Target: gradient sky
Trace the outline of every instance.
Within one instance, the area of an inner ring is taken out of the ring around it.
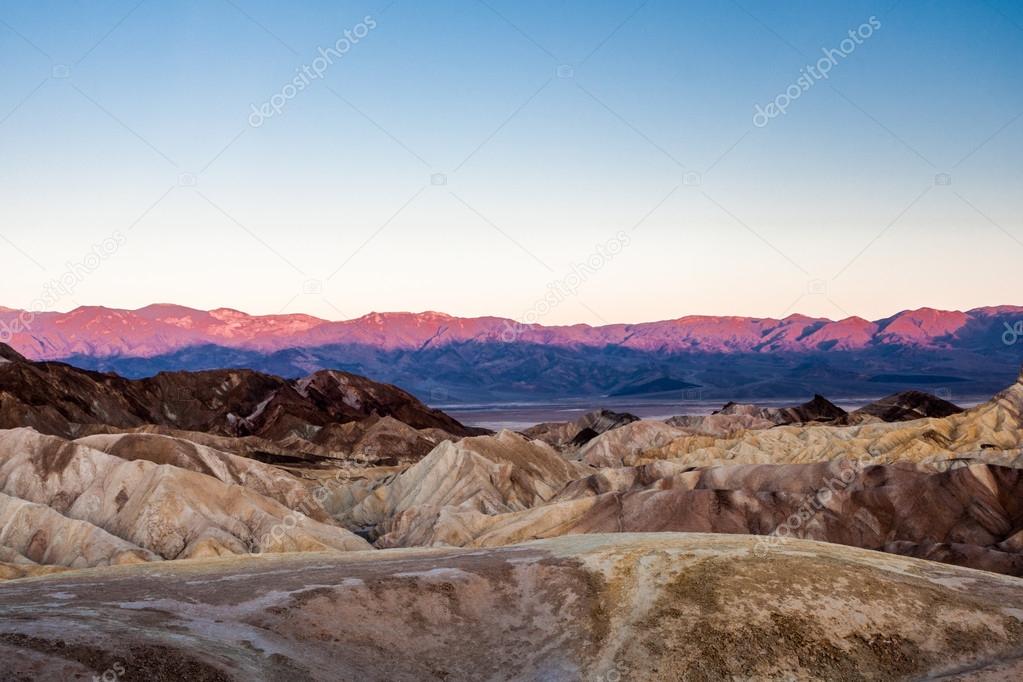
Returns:
[[[438,310],[459,315],[526,316],[557,280],[577,285],[534,319],[542,323],[645,321],[691,314],[881,316],[920,306],[957,309],[1023,301],[1023,6],[1006,0],[941,2],[783,2],[566,1],[308,2],[127,0],[87,2],[0,2],[0,306],[27,307],[42,296],[47,282],[76,271],[73,284],[47,307],[61,310],[91,304],[133,308],[161,300],[204,308],[228,306],[254,313],[305,312],[337,320],[385,310]],[[812,64],[873,15],[881,26],[765,127],[753,126],[754,107],[774,100]],[[368,15],[377,26],[258,128],[249,125],[250,113]],[[569,273],[622,231],[629,244],[582,279]],[[125,242],[91,269],[78,268],[94,245],[119,232]]]

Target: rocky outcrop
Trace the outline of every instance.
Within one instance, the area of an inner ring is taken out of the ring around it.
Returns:
[[[342,528],[318,521],[240,485],[225,483],[218,478],[177,466],[139,459],[128,460],[55,437],[41,435],[30,429],[0,430],[0,493],[48,508],[53,514],[36,513],[49,524],[41,527],[42,537],[58,537],[69,520],[84,522],[105,532],[100,533],[74,526],[83,542],[99,538],[101,544],[80,548],[78,552],[96,562],[117,560],[115,554],[124,551],[108,539],[110,535],[165,559],[186,558],[264,552],[366,549],[368,543]],[[24,555],[16,546],[10,548]]]
[[[508,430],[493,436],[486,436],[441,443],[425,458],[399,475],[370,490],[349,510],[339,512],[339,517],[349,526],[372,529],[372,534],[379,537],[378,546],[393,546],[397,543],[390,535],[400,536],[402,544],[415,544],[414,538],[425,538],[438,525],[438,516],[449,509],[474,510],[487,515],[535,507],[556,495],[567,483],[580,475],[578,467],[562,458],[553,448],[539,441],[531,441]],[[460,529],[452,528],[445,531],[457,535]]]
[[[963,409],[950,402],[930,394],[918,391],[907,391],[888,396],[856,410],[849,415],[848,423],[858,423],[875,418],[886,422],[909,421],[924,418],[942,418],[961,413]]]
[[[808,419],[813,414],[823,415],[828,413],[827,409],[799,412],[802,407],[777,409],[730,403],[721,410],[710,415],[680,415],[669,418],[663,422],[640,420],[615,431],[606,433],[594,438],[578,451],[578,457],[591,466],[604,467],[632,466],[642,460],[645,453],[668,445],[677,439],[689,437],[691,442],[712,444],[718,439],[736,438],[745,432],[772,428],[787,419]]]
[[[662,422],[641,420],[633,422],[618,429],[604,434],[589,441],[578,453],[578,459],[593,467],[613,467],[626,465],[639,453],[668,444],[688,432],[684,429]]]
[[[75,429],[79,438],[100,435],[133,434],[146,434],[159,435],[186,441],[222,452],[298,470],[335,466],[348,455],[343,452],[333,452],[293,435],[276,442],[256,436],[233,437],[178,429],[155,425],[149,425],[131,428],[115,427],[99,424],[87,424]]]
[[[775,408],[766,408],[753,405],[743,405],[732,402],[727,403],[722,409],[714,413],[722,415],[745,415],[770,422],[777,425],[817,422],[831,422],[846,417],[847,412],[835,405],[819,394],[815,394],[810,401],[793,407]]]
[[[581,447],[599,435],[616,429],[638,420],[637,416],[627,413],[619,413],[604,409],[587,413],[572,422],[552,422],[539,424],[524,431],[523,435],[531,439],[543,441],[557,448],[565,449]]]
[[[79,439],[75,443],[107,453],[128,461],[148,461],[156,464],[172,466],[210,476],[228,485],[238,485],[277,502],[290,509],[300,510],[315,521],[328,521],[329,517],[312,493],[309,486],[301,480],[277,467],[223,452],[179,438],[148,433],[94,435]]]
[[[809,465],[728,466],[670,472],[661,479],[649,470],[605,471],[570,486],[548,504],[517,512],[485,515],[478,510],[451,510],[437,519],[427,534],[404,535],[400,527],[388,537],[396,545],[449,544],[483,547],[507,545],[530,539],[584,533],[633,532],[678,532],[758,534],[765,552],[795,536],[870,549],[954,559],[958,563],[977,568],[1023,570],[1023,546],[1017,536],[1023,537],[1023,470],[982,465],[955,468],[939,473],[907,467],[866,465],[854,462],[834,462]],[[953,554],[942,547],[951,543],[960,549]]]
[[[395,386],[374,382],[364,377],[336,370],[321,370],[293,383],[296,391],[336,422],[359,420],[373,416],[390,416],[416,429],[436,428],[457,436],[487,433],[486,430],[468,428],[439,410],[429,408],[409,393]]]
[[[86,521],[69,518],[48,507],[0,493],[0,560],[19,565],[25,564],[77,568],[144,562],[161,559],[156,554],[115,536]]]
[[[457,439],[451,434],[439,428],[416,429],[392,417],[378,417],[374,416],[361,421],[338,424],[329,424],[317,432],[311,442],[329,453],[345,453],[345,458],[371,466],[390,466],[418,461],[426,455],[441,441]]]
[[[774,422],[755,413],[760,408],[755,408],[751,414],[736,412],[731,414],[691,415],[679,415],[667,419],[665,423],[677,428],[684,434],[707,436],[718,438],[725,438],[737,435],[747,430],[754,430],[770,428],[776,426]]]
[[[755,552],[755,537],[675,534],[571,536],[487,551],[388,550],[371,562],[363,555],[297,556],[177,565],[115,567],[8,584],[0,593],[0,656],[15,679],[75,679],[124,669],[124,679],[287,680],[361,680],[383,682],[498,680],[580,680],[865,679],[888,680],[933,679],[966,671],[977,679],[1018,679],[1023,672],[1023,585],[1013,578],[834,545],[795,540],[762,557]]]
[[[50,566],[40,565],[27,561],[5,562],[0,560],[0,580],[4,581],[46,575],[63,572],[70,570],[59,566]]]
[[[786,463],[804,463],[841,458],[859,458],[867,454],[877,463],[965,460],[1017,466],[1023,464],[1023,379],[987,402],[965,411],[945,417],[886,423],[872,419],[866,423],[853,426],[819,425],[793,425],[746,431],[721,438],[711,438],[701,435],[684,435],[665,445],[648,449],[632,456],[628,463],[639,464],[660,459],[677,459],[691,466],[706,466],[715,464]]]
[[[84,371],[62,363],[30,363],[11,354],[0,367],[0,428],[32,427],[43,433],[75,438],[87,424],[129,429],[149,425],[228,436],[258,436],[272,441],[295,437],[310,440],[328,424],[344,423],[389,415],[415,429],[438,429],[457,437],[481,432],[464,426],[441,411],[431,409],[401,389],[340,371],[321,371],[295,382],[248,370],[219,370],[196,372],[166,372],[147,379],[128,380],[115,375]]]

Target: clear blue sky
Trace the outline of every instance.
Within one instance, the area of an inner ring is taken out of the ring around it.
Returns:
[[[693,314],[881,316],[909,307],[963,308],[1020,301],[1023,279],[1023,6],[1004,0],[948,2],[752,2],[592,1],[298,2],[129,0],[98,2],[0,2],[0,256],[4,265],[0,306],[25,307],[40,299],[60,310],[87,303],[130,308],[161,300],[205,308],[229,306],[256,313],[303,312],[340,319],[380,310],[438,310],[461,315],[495,314],[549,323],[653,320]],[[754,126],[754,108],[772,102],[873,16],[878,27],[834,63],[827,79],[811,78],[783,113]],[[284,88],[347,32],[361,35],[299,92]],[[275,96],[279,110],[253,127],[253,109]],[[98,259],[80,268],[96,244],[113,237]],[[55,296],[45,283],[63,278],[71,285]],[[553,281],[561,293],[539,306]],[[593,257],[612,243],[617,255]]]

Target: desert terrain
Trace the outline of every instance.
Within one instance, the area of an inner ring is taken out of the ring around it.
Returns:
[[[729,403],[712,415],[678,415],[659,421],[598,409],[573,420],[496,433],[464,425],[399,388],[344,372],[325,369],[296,380],[240,369],[164,373],[135,380],[52,362],[34,362],[3,345],[0,352],[0,583],[0,650],[13,679],[87,679],[112,671],[118,679],[496,680],[855,679],[1017,679],[1023,654],[1023,379],[969,410],[923,392],[900,392],[848,413],[821,395],[783,408]]]

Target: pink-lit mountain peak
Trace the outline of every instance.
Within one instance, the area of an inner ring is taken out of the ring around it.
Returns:
[[[446,323],[458,319],[472,319],[470,318],[456,318],[448,314],[434,311],[425,311],[417,313],[411,312],[378,312],[374,311],[348,322],[379,326],[398,325],[411,325],[420,326],[438,323]]]
[[[993,306],[977,308],[969,311],[972,314],[977,314],[989,316],[1002,315],[1023,315],[1023,306],[1005,305]]]
[[[904,311],[880,323],[880,332],[887,337],[895,337],[908,340],[922,340],[940,338],[953,333],[967,324],[970,319],[970,314],[959,311],[944,311],[926,307],[920,309]]]
[[[63,314],[50,314],[53,318],[54,324],[64,329],[68,332],[73,332],[79,329],[98,328],[104,328],[109,331],[116,329],[128,330],[148,327],[151,321],[133,311],[109,308],[101,306],[81,306]]]
[[[614,346],[654,352],[738,352],[855,350],[877,345],[940,346],[972,324],[981,324],[998,314],[1014,314],[1023,308],[1012,306],[989,307],[966,312],[924,308],[905,311],[876,322],[853,316],[835,321],[793,313],[782,319],[702,315],[638,324],[544,326],[537,324],[524,325],[501,317],[462,318],[439,312],[374,312],[352,320],[334,322],[303,314],[253,315],[225,307],[207,311],[170,304],[154,304],[133,311],[86,305],[66,313],[38,313],[29,332],[15,333],[10,344],[30,358],[51,359],[76,355],[149,357],[205,344],[264,352],[344,344],[383,349],[415,349],[463,342],[540,344],[563,347]]]

